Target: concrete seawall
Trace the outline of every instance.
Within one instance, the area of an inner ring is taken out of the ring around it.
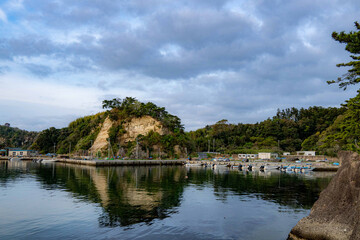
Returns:
[[[218,162],[202,160],[203,161],[187,161],[188,163],[193,164],[207,164],[226,165],[237,166],[241,165],[245,168],[246,168],[251,165],[257,169],[261,166],[274,166],[278,167],[283,166],[294,166],[298,167],[307,166],[305,162],[298,163],[294,162],[264,162],[266,161],[260,162],[245,162],[247,163],[237,161],[223,162]],[[339,168],[339,166],[334,166],[330,165],[327,163],[321,163],[311,162],[311,167],[313,171],[325,172],[330,171],[337,171]]]
[[[97,166],[135,166],[154,165],[182,165],[186,163],[186,160],[84,160],[64,159],[57,159],[57,162],[72,164],[82,165]]]

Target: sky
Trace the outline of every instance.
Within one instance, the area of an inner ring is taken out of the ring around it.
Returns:
[[[255,123],[274,116],[277,110],[291,107],[304,108],[311,106],[337,107],[347,99],[355,96],[358,86],[353,86],[344,91],[335,85],[328,85],[326,81],[335,79],[345,73],[347,69],[335,67],[337,63],[351,61],[344,45],[330,38],[333,31],[355,31],[354,22],[359,20],[360,0],[238,0],[234,1],[208,0],[134,0],[128,1],[116,0],[0,0],[0,124],[8,123],[21,129],[39,131],[53,126],[59,128],[64,127],[77,118],[102,111],[101,107],[103,99],[134,97],[143,102],[149,101],[166,108],[168,112],[181,118],[186,130],[194,130],[226,118],[231,123]]]

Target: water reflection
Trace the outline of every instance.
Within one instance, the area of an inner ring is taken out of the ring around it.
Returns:
[[[221,197],[225,200],[228,195],[227,192],[234,192],[240,195],[249,195],[292,208],[310,209],[319,196],[319,194],[329,183],[334,173],[330,172],[324,173],[320,173],[310,172],[305,174],[301,173],[284,173],[277,171],[266,172],[254,171],[253,172],[245,171],[232,170],[225,168],[218,170],[195,168],[188,168],[188,175],[191,183],[198,185],[202,185],[205,183],[211,183],[214,189],[214,193]]]
[[[137,223],[151,224],[154,219],[164,219],[176,212],[182,201],[184,190],[194,186],[198,189],[210,189],[219,201],[226,202],[229,196],[237,195],[240,201],[244,195],[247,201],[252,198],[261,199],[291,209],[309,209],[317,199],[321,190],[325,188],[331,179],[334,173],[306,174],[290,174],[274,172],[241,172],[237,170],[219,169],[215,170],[200,168],[186,168],[182,166],[172,167],[167,166],[147,167],[116,167],[98,168],[87,166],[56,164],[40,164],[28,162],[14,162],[0,161],[0,186],[5,186],[10,182],[25,176],[35,177],[43,189],[53,190],[60,189],[71,193],[72,197],[88,203],[95,203],[101,206],[102,212],[98,216],[99,227],[131,226]]]

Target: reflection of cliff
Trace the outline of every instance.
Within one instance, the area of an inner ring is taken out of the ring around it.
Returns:
[[[100,174],[94,169],[95,170],[90,170],[90,176],[92,180],[93,181],[101,200],[102,205],[106,207],[109,201],[108,190],[108,183],[106,177]]]
[[[100,226],[125,226],[141,222],[149,222],[156,218],[165,218],[169,209],[179,205],[181,196],[183,191],[184,184],[181,180],[185,178],[185,170],[181,167],[126,167],[98,168],[87,166],[78,166],[61,164],[57,164],[54,174],[50,166],[37,173],[42,177],[45,184],[53,184],[60,185],[82,199],[101,204],[103,208],[103,213],[99,219]]]
[[[129,205],[137,207],[145,210],[149,210],[161,201],[162,196],[162,192],[150,193],[143,189],[137,187],[132,183],[125,182],[120,186],[125,197],[124,199]],[[98,193],[100,197],[102,206],[107,207],[110,201],[109,192],[109,179],[105,176],[107,170],[103,171],[96,169],[90,169],[90,176]],[[135,184],[138,180],[137,171],[139,169],[135,169],[134,177],[135,179]],[[109,174],[115,174],[112,172],[117,170],[111,169],[111,173],[109,169]]]

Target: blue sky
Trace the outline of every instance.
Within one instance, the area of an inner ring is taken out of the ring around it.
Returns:
[[[277,0],[243,0],[231,1],[209,0],[150,0],[144,1],[80,0],[9,0],[0,2],[0,124],[10,122],[12,126],[30,130],[42,130],[51,126],[64,127],[75,118],[100,112],[102,99],[131,96],[145,102],[151,101],[180,117],[187,130],[196,129],[223,119],[233,123],[253,123],[273,116],[278,108],[320,106],[338,106],[347,99],[354,96],[358,87],[354,86],[344,91],[335,86],[328,86],[325,81],[335,79],[347,70],[336,68],[337,63],[349,61],[349,54],[344,50],[345,46],[331,39],[332,31],[354,31],[354,21],[359,20],[360,1],[356,0],[343,1],[333,0],[305,0],[299,1]]]

